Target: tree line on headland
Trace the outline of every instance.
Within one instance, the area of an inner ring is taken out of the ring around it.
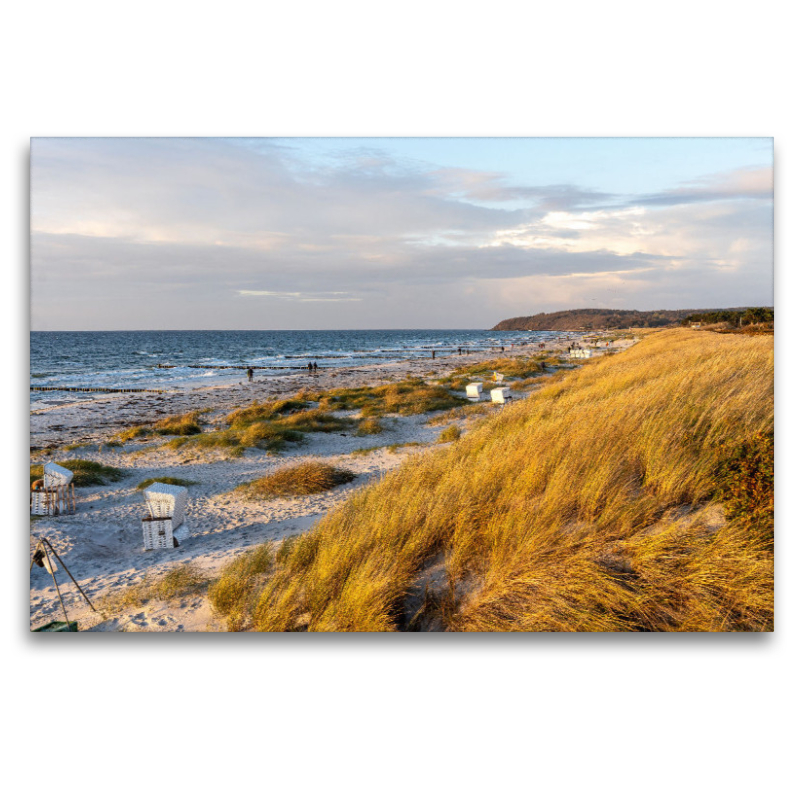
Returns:
[[[547,331],[609,330],[631,328],[657,328],[682,325],[698,324],[705,325],[727,323],[731,328],[757,324],[772,324],[775,311],[771,308],[740,308],[723,309],[697,309],[642,311],[635,310],[583,309],[560,311],[506,319],[494,326],[491,330],[506,331],[512,330]]]

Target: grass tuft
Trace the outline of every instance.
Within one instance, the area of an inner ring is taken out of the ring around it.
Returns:
[[[347,469],[337,468],[323,462],[315,461],[308,461],[295,466],[280,469],[264,477],[237,487],[250,499],[268,499],[276,497],[301,496],[324,492],[351,481],[357,477],[355,473]]]
[[[246,611],[254,592],[259,588],[259,579],[271,569],[275,559],[274,548],[270,543],[264,543],[238,556],[223,568],[220,575],[209,587],[208,596],[213,609],[227,618],[227,626],[229,631],[241,630],[246,625]]]
[[[453,424],[443,430],[440,434],[437,441],[440,443],[445,443],[457,441],[461,436],[461,429],[455,424]]]
[[[202,429],[199,423],[200,411],[193,411],[184,414],[171,416],[158,421],[153,425],[153,429],[157,434],[162,435],[187,436],[201,433]]]
[[[57,463],[73,472],[72,484],[77,487],[84,487],[98,485],[104,485],[121,480],[126,474],[124,470],[84,459],[69,459]],[[30,479],[31,483],[42,478],[44,474],[44,465],[30,465]]]
[[[377,418],[370,417],[362,421],[357,428],[356,435],[359,436],[376,435],[382,433],[385,429],[380,420]]]
[[[141,607],[151,600],[167,601],[180,597],[205,591],[210,579],[201,570],[190,564],[181,564],[172,568],[161,577],[153,579],[145,579],[134,585],[123,590],[111,593],[102,598],[101,603],[109,610],[117,614],[124,609]]]
[[[468,402],[465,398],[454,395],[443,386],[430,386],[421,379],[416,378],[386,385],[336,389],[316,395],[321,410],[360,410],[363,417],[379,417],[388,414],[396,414],[407,416],[444,410],[463,405]]]
[[[159,483],[187,487],[197,484],[199,482],[190,480],[166,476],[160,476],[162,477],[149,478],[139,483],[136,488],[138,490],[142,490],[150,486],[155,483]]]

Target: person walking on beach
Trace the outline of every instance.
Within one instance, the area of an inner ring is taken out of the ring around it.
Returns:
[[[311,362],[308,362],[307,367],[307,369],[309,370],[309,374],[312,371],[313,367]]]
[[[435,358],[435,352],[437,351],[433,350],[432,351],[432,358]]]
[[[248,382],[252,382],[253,376],[253,371],[252,367],[247,369],[247,374]]]
[[[316,361],[314,362],[313,363],[313,371],[316,372],[318,371],[318,366]]]

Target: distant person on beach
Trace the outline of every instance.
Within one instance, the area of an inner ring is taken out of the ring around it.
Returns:
[[[248,382],[252,382],[253,376],[253,371],[252,367],[247,369],[247,374]]]
[[[314,362],[313,363],[313,370],[315,373],[318,369],[318,366],[316,361]]]
[[[501,352],[504,352],[505,349],[504,346],[501,346]]]
[[[458,349],[458,354],[461,355],[462,353],[462,349],[460,346]]]
[[[312,371],[313,367],[311,362],[308,362],[307,367],[310,373]]]
[[[437,351],[433,350],[432,351],[432,358],[435,358],[435,352]]]

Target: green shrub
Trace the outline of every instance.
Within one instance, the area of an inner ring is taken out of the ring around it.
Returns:
[[[96,485],[103,485],[121,480],[126,474],[124,470],[104,465],[90,460],[80,459],[71,459],[59,462],[59,465],[72,471],[74,476],[71,484],[77,487],[84,487]],[[30,465],[30,479],[32,484],[35,480],[43,478],[43,465]]]
[[[771,537],[774,520],[774,432],[756,434],[729,447],[718,471],[718,497],[724,504],[729,517],[740,520],[750,527],[757,527]]]
[[[196,483],[198,482],[189,480],[166,476],[161,476],[163,477],[150,478],[143,481],[136,486],[137,490],[142,490],[150,486],[155,483],[159,483],[187,487],[198,484]]]

